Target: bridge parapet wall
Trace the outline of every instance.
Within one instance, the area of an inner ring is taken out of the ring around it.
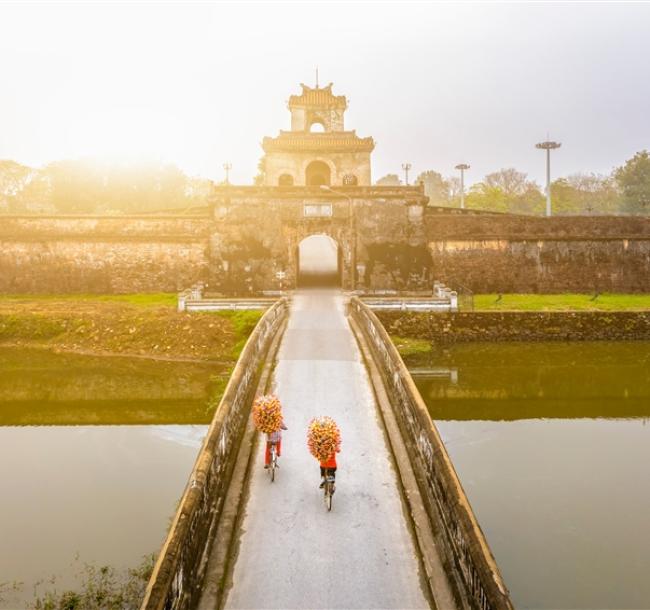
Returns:
[[[404,440],[433,529],[439,533],[440,550],[455,580],[464,606],[480,610],[512,610],[513,606],[495,560],[477,521],[439,434],[408,371],[385,329],[374,313],[356,296],[350,302],[350,314],[363,332],[380,371]]]
[[[245,430],[258,383],[260,371],[272,341],[288,314],[288,300],[282,298],[266,312],[250,336],[233,372],[196,461],[188,483],[149,582],[141,610],[184,610],[197,607],[214,533],[220,518],[242,436]]]

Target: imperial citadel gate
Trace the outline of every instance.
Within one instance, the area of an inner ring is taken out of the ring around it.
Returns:
[[[318,234],[327,235],[339,245],[341,258],[341,283],[344,288],[363,287],[388,288],[394,285],[396,276],[401,276],[400,265],[411,267],[419,261],[417,280],[410,279],[411,285],[421,282],[423,288],[430,278],[428,257],[423,227],[421,223],[425,198],[419,187],[338,187],[329,192],[317,187],[292,187],[280,188],[223,186],[215,189],[212,202],[213,219],[211,230],[211,260],[207,281],[214,289],[228,292],[249,284],[258,290],[276,290],[280,288],[279,276],[286,288],[296,286],[298,278],[298,245],[307,237]],[[391,218],[390,225],[384,224],[387,217]],[[405,273],[405,287],[410,277]]]
[[[331,84],[322,88],[302,85],[302,94],[291,96],[288,105],[291,115],[291,131],[283,131],[275,138],[263,138],[264,187],[232,187],[228,185],[216,188],[211,201],[217,221],[214,251],[222,255],[212,267],[211,284],[232,286],[241,281],[268,290],[277,288],[275,281],[280,276],[288,287],[298,284],[298,243],[312,234],[326,234],[339,245],[341,261],[340,267],[341,285],[350,289],[368,284],[371,276],[378,271],[368,255],[395,235],[426,252],[423,231],[414,231],[413,221],[422,219],[426,200],[422,188],[396,187],[371,187],[370,155],[375,146],[372,138],[362,138],[344,128],[344,115],[348,105],[345,96],[334,96]],[[226,278],[221,277],[223,268],[229,270]],[[228,225],[238,227],[235,231],[227,230]]]
[[[200,208],[144,215],[4,215],[0,233],[0,292],[173,292],[202,281],[212,293],[247,295],[293,288],[298,284],[298,244],[312,234],[327,234],[340,246],[342,287],[370,291],[431,289],[433,279],[479,292],[644,292],[650,280],[650,220],[643,217],[538,217],[429,206],[422,186],[372,186],[371,157],[375,141],[344,128],[346,97],[332,94],[332,86],[311,88],[303,85],[301,95],[290,96],[291,129],[264,139],[261,181],[257,186],[214,185]]]

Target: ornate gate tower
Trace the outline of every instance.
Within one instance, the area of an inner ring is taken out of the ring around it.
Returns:
[[[331,83],[325,87],[311,88],[301,83],[302,95],[291,95],[288,105],[291,115],[291,131],[282,131],[276,138],[264,137],[262,146],[264,151],[265,186],[316,186],[320,185],[343,186],[371,186],[370,154],[375,146],[373,138],[359,138],[354,131],[344,131],[344,114],[347,107],[347,97],[333,95]]]

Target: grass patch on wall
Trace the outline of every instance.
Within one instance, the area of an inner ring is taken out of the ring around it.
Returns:
[[[177,293],[135,293],[133,294],[112,294],[108,295],[88,294],[20,294],[0,295],[0,303],[6,304],[37,303],[43,304],[60,302],[75,303],[121,303],[138,306],[147,307],[172,306],[176,308],[177,302]]]
[[[263,314],[263,310],[247,310],[191,313],[177,311],[176,294],[162,293],[119,295],[0,295],[0,344],[37,347],[48,347],[58,351],[94,354],[112,354],[160,357],[171,359],[190,359],[235,362],[248,337]]]
[[[236,334],[236,340],[232,348],[231,355],[234,361],[238,358],[245,345],[248,338],[262,316],[264,312],[259,310],[238,310],[236,311],[221,311],[216,314],[228,320],[229,320]]]
[[[428,354],[432,352],[432,344],[427,340],[391,335],[391,338],[400,355],[405,359]]]
[[[650,310],[650,294],[618,294],[604,293],[596,296],[591,294],[478,294],[474,296],[474,310],[479,311],[633,311]]]

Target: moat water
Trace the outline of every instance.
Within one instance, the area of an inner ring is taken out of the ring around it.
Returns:
[[[467,344],[437,350],[429,361],[409,363],[501,569],[517,608],[650,608],[650,475],[650,343],[629,343]],[[0,586],[0,609],[18,609],[34,601],[34,595],[74,586],[84,563],[124,568],[137,566],[144,555],[158,551],[180,498],[210,418],[209,398],[228,373],[213,365],[154,362],[137,359],[80,357],[0,348],[0,583],[22,583],[18,590]]]
[[[442,436],[463,485],[518,608],[650,609],[650,343],[594,343],[468,344],[436,349],[430,361],[409,363],[421,393]]]
[[[213,365],[153,362],[140,359],[84,357],[0,348],[0,537],[0,609],[22,608],[47,592],[62,591],[78,585],[85,564],[113,567],[118,570],[137,567],[145,555],[158,552],[179,501],[211,417],[207,404],[220,376],[228,374]]]

